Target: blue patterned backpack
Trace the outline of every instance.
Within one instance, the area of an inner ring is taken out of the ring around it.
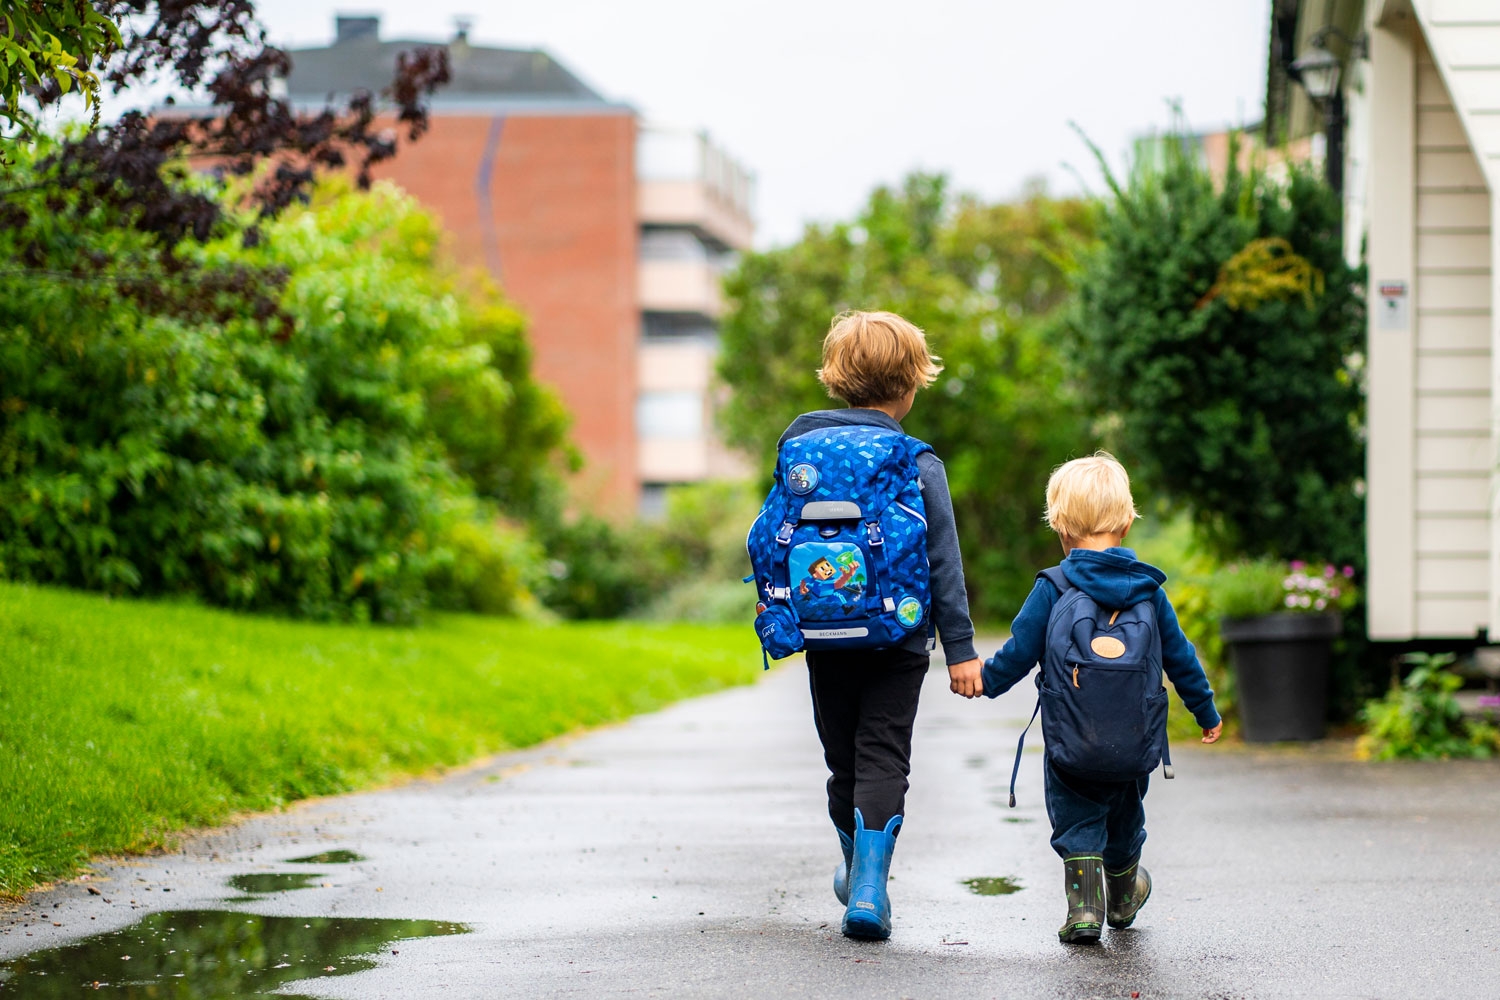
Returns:
[[[897,431],[866,424],[817,429],[785,441],[780,451],[773,485],[747,537],[747,545],[758,595],[756,627],[766,657],[779,659],[803,650],[895,647],[918,629],[930,628],[930,602],[925,513],[916,458],[931,446]]]

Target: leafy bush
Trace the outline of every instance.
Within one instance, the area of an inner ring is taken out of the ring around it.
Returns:
[[[723,321],[719,374],[732,391],[722,417],[729,440],[749,451],[769,477],[776,439],[798,413],[842,404],[829,400],[816,378],[823,338],[834,315],[849,308],[894,310],[926,330],[933,350],[947,367],[936,388],[920,396],[904,428],[932,444],[946,464],[975,617],[1006,620],[1022,603],[1038,567],[1058,561],[1056,540],[1040,521],[1045,484],[1052,467],[1094,448],[1083,407],[1067,378],[1068,365],[1049,318],[1068,292],[1062,259],[1093,231],[1094,210],[1090,202],[1049,199],[1037,191],[1018,204],[989,205],[950,194],[942,177],[913,175],[898,189],[877,189],[855,219],[828,226],[810,226],[792,246],[745,255],[725,284],[730,309]]]
[[[705,583],[694,579],[674,585],[640,610],[639,617],[649,620],[721,624],[744,623],[747,627],[754,621],[756,596],[751,586],[737,581]]]
[[[1190,521],[1184,516],[1163,519],[1149,518],[1137,523],[1126,543],[1136,546],[1139,557],[1163,570],[1169,576],[1165,587],[1184,633],[1194,646],[1215,694],[1216,706],[1231,727],[1237,723],[1236,695],[1232,674],[1228,667],[1219,628],[1221,617],[1213,583],[1221,565],[1197,540]],[[1173,701],[1169,718],[1169,732],[1172,739],[1191,740],[1201,735],[1197,724],[1181,705]]]
[[[1225,559],[1247,555],[1286,558],[1317,551],[1341,564],[1363,562],[1363,470],[1361,361],[1365,331],[1362,273],[1344,263],[1339,196],[1309,170],[1293,169],[1283,182],[1233,167],[1220,186],[1181,144],[1169,141],[1161,168],[1138,168],[1125,184],[1109,177],[1113,198],[1106,207],[1096,246],[1081,256],[1072,326],[1077,353],[1075,370],[1111,441],[1146,491],[1191,514],[1204,539]]]
[[[1361,756],[1378,760],[1405,759],[1489,758],[1500,750],[1500,729],[1490,723],[1464,718],[1454,693],[1462,686],[1462,678],[1446,669],[1455,660],[1451,654],[1434,655],[1417,653],[1402,658],[1415,667],[1402,682],[1393,685],[1383,698],[1367,702],[1361,714],[1369,729],[1357,745]]]
[[[120,216],[45,185],[25,190],[25,165],[15,171],[23,191],[8,198],[9,225],[0,228],[0,259],[25,264],[0,276],[0,576],[125,593],[186,593],[216,604],[314,617],[410,621],[440,587],[446,604],[469,599],[491,611],[513,610],[523,602],[531,548],[516,541],[462,477],[464,451],[455,469],[436,413],[462,397],[475,420],[533,420],[546,428],[515,448],[510,467],[548,466],[560,435],[553,418],[514,415],[520,400],[542,407],[520,364],[506,380],[479,316],[438,264],[436,223],[392,187],[361,194],[331,187],[312,204],[261,224],[258,244],[247,248],[240,228],[175,250],[195,266],[181,273],[136,253],[157,238],[131,229]],[[107,280],[76,280],[71,263],[81,256],[119,262]],[[456,567],[456,559],[481,554],[486,569]],[[266,301],[266,288],[279,288],[279,302]]]
[[[756,595],[752,586],[741,581],[750,572],[744,539],[762,499],[757,488],[748,482],[723,481],[681,486],[668,492],[665,514],[660,521],[642,526],[641,544],[656,556],[666,588],[658,592],[638,611],[641,617],[657,620],[714,623],[749,623],[755,616]]]
[[[652,619],[709,622],[741,620],[747,610],[753,614],[754,594],[748,585],[738,582],[749,572],[744,536],[758,509],[759,498],[749,483],[722,481],[679,486],[670,490],[662,519],[619,527],[589,515],[546,523],[541,530],[550,558],[548,579],[538,589],[546,605],[569,618],[614,617],[629,613]]]
[[[543,552],[527,528],[517,524],[480,516],[481,507],[476,505],[470,516],[449,517],[436,541],[441,556],[428,576],[432,606],[444,609],[498,615],[521,613],[533,618],[538,608],[534,594],[541,580]]]
[[[538,596],[548,608],[570,619],[616,618],[645,603],[658,585],[657,566],[640,547],[636,530],[622,529],[595,515],[585,513],[569,518],[561,518],[539,525],[539,537],[548,555],[546,573],[538,585]]]

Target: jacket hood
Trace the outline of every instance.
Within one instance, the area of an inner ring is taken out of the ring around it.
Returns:
[[[1133,550],[1122,547],[1112,547],[1102,551],[1075,548],[1061,564],[1065,577],[1102,607],[1124,609],[1151,598],[1166,580],[1166,575],[1159,569],[1138,560]]]

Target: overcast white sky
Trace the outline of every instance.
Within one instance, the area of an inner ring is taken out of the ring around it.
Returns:
[[[1101,185],[1088,151],[1068,125],[1071,119],[1119,163],[1134,136],[1167,126],[1169,100],[1178,100],[1195,130],[1258,121],[1264,94],[1270,0],[906,0],[767,0],[738,4],[699,0],[373,0],[256,0],[274,42],[285,46],[325,44],[331,39],[335,12],[381,14],[383,38],[450,38],[458,14],[474,18],[471,42],[546,49],[609,99],[631,103],[650,121],[704,128],[757,176],[756,212],[761,246],[795,240],[804,222],[850,216],[873,187],[917,168],[949,172],[958,187],[994,198],[1014,195],[1029,177],[1045,176],[1055,192],[1078,190],[1075,168],[1094,191]]]

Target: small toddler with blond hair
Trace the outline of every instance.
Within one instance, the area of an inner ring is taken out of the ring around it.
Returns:
[[[1058,934],[1063,943],[1097,943],[1106,919],[1112,928],[1128,928],[1151,892],[1151,879],[1139,862],[1145,834],[1143,801],[1150,771],[1166,757],[1164,673],[1201,727],[1203,743],[1216,742],[1222,725],[1206,675],[1162,587],[1167,576],[1121,545],[1137,516],[1126,471],[1110,453],[1100,452],[1062,465],[1052,475],[1046,489],[1046,521],[1059,537],[1065,558],[1059,566],[1042,571],[1012,625],[1012,637],[983,667],[983,693],[991,699],[1009,690],[1041,662],[1039,703],[1045,735],[1045,800],[1052,827],[1051,845],[1064,862],[1068,915]]]

